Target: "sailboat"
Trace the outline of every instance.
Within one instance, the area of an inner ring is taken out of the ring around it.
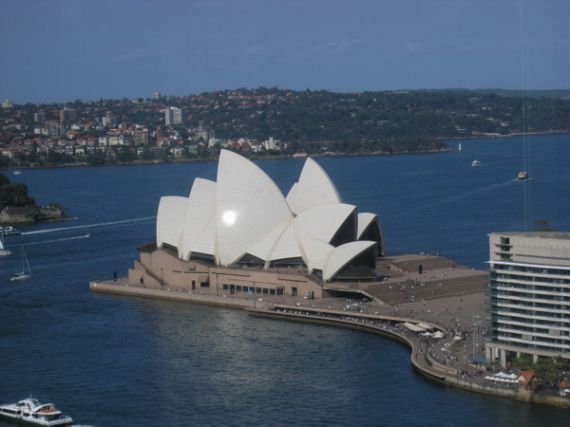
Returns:
[[[4,244],[4,234],[2,233],[0,233],[0,256],[7,256],[12,254],[12,251],[8,249],[5,249]]]
[[[22,281],[27,280],[31,278],[31,269],[25,253],[23,247],[21,247],[22,261],[22,271],[14,274],[9,280],[13,282],[18,281]]]

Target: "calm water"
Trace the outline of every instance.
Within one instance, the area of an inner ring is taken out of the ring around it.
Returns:
[[[444,388],[423,379],[411,370],[407,348],[373,335],[328,327],[251,318],[243,312],[203,306],[97,295],[88,292],[88,281],[108,277],[114,269],[124,275],[136,256],[136,247],[154,239],[154,217],[160,195],[186,195],[195,176],[215,178],[215,163],[146,166],[28,170],[16,179],[25,182],[40,203],[56,201],[66,206],[77,221],[24,228],[31,234],[6,239],[16,255],[0,260],[0,402],[14,401],[30,394],[56,403],[79,423],[101,426],[270,425],[431,425],[435,426],[538,425],[566,425],[569,411],[513,402]],[[347,201],[381,216],[388,252],[438,252],[482,269],[487,258],[487,234],[496,230],[524,230],[526,220],[545,219],[560,230],[570,230],[570,136],[529,137],[531,182],[521,183],[513,179],[523,166],[521,139],[463,142],[463,152],[434,155],[318,159]],[[284,190],[289,188],[300,172],[302,160],[258,162]],[[24,245],[33,270],[33,280],[15,286],[5,279],[21,268],[17,245]],[[529,185],[529,210],[524,209],[523,186]],[[470,167],[473,159],[481,160],[481,168]],[[97,228],[90,225],[122,221]],[[65,230],[42,233],[62,226]]]

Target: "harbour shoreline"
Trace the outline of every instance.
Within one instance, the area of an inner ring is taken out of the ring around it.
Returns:
[[[218,158],[178,158],[180,159],[157,160],[138,160],[131,162],[116,162],[99,165],[90,165],[84,162],[80,162],[35,166],[16,166],[3,168],[2,171],[25,170],[59,168],[76,168],[120,166],[160,165],[167,164],[201,163],[216,162]],[[412,151],[403,151],[387,152],[379,151],[343,153],[332,152],[323,154],[315,153],[300,157],[292,155],[285,155],[263,156],[259,157],[253,156],[250,159],[254,161],[265,160],[281,160],[310,157],[316,158],[331,157],[387,157],[396,156],[419,155],[439,154],[452,152],[456,150],[450,146],[439,149],[435,149]],[[558,130],[546,132],[530,132],[524,133],[518,132],[506,134],[486,135],[475,135],[456,137],[438,137],[437,139],[444,142],[453,142],[464,141],[506,139],[521,136],[543,136],[570,135],[569,130]]]
[[[470,375],[458,371],[437,361],[430,353],[429,349],[419,337],[408,332],[402,325],[407,323],[418,324],[423,322],[414,318],[342,311],[323,308],[306,307],[299,304],[295,305],[281,304],[277,301],[268,301],[261,299],[241,299],[187,292],[153,289],[130,286],[123,278],[116,281],[92,281],[89,287],[92,292],[116,295],[211,305],[244,310],[254,316],[339,327],[368,332],[387,337],[405,345],[410,349],[410,360],[414,369],[424,377],[443,385],[492,396],[559,407],[570,408],[570,399],[551,395],[541,395],[525,389],[507,389],[491,387],[470,379]],[[442,326],[431,323],[435,329],[446,332]]]

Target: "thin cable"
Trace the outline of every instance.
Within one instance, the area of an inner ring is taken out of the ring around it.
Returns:
[[[520,16],[519,23],[520,34],[521,74],[521,87],[522,91],[521,110],[522,117],[521,122],[522,130],[522,143],[523,171],[529,173],[530,153],[527,136],[528,130],[527,114],[528,110],[528,99],[527,95],[528,87],[528,61],[526,45],[526,27],[524,5],[524,0],[520,0],[519,5],[519,12]],[[529,179],[523,182],[523,199],[524,227],[525,231],[529,231],[530,223],[530,197],[531,199]]]

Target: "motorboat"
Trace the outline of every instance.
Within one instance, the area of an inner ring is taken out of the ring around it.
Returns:
[[[0,234],[7,235],[18,235],[22,233],[14,227],[12,226],[0,226]]]
[[[517,179],[522,181],[523,180],[527,180],[529,177],[528,172],[526,171],[519,171],[517,175]]]
[[[478,160],[473,160],[472,165],[473,167],[477,167],[481,165],[481,162]]]
[[[73,420],[71,417],[64,415],[51,403],[41,403],[32,397],[21,400],[16,403],[0,405],[0,416],[21,423],[42,426],[67,426],[72,424]]]

